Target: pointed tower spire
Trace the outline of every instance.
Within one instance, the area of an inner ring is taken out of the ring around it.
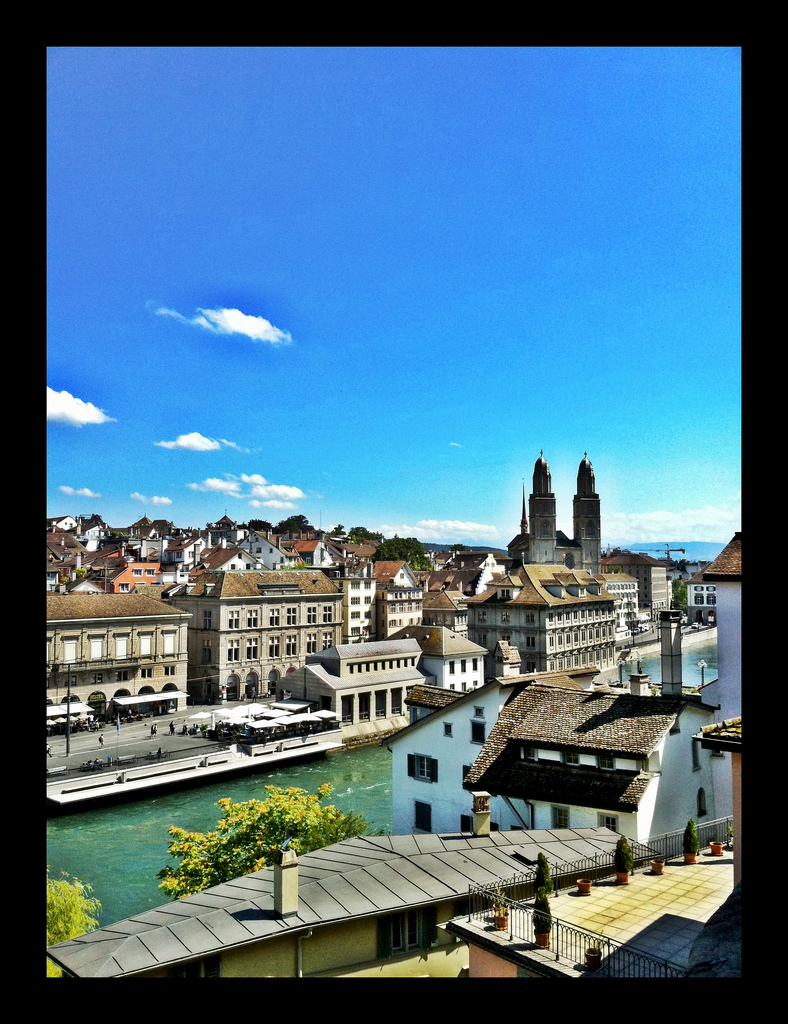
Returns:
[[[526,503],[524,482],[523,480],[522,493],[522,512],[520,524],[521,533],[528,533],[528,527],[526,513]]]

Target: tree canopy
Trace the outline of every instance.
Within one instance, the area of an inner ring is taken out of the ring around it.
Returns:
[[[61,879],[50,878],[47,869],[47,896],[46,901],[47,933],[47,946],[51,946],[94,930],[99,926],[98,915],[101,910],[101,902],[90,896],[91,886],[76,879],[70,880],[66,872]],[[61,971],[51,961],[47,961],[47,977],[61,977]]]
[[[275,528],[275,532],[279,533],[288,532],[292,533],[310,531],[314,529],[307,518],[301,514],[293,515],[279,522]]]
[[[348,530],[347,533],[353,543],[377,542],[382,540],[384,536],[380,533],[375,533],[371,532],[366,528],[359,525]]]
[[[416,538],[401,538],[396,537],[380,542],[372,558],[372,562],[385,561],[406,561],[412,569],[421,570],[430,570],[430,561],[423,546]]]
[[[169,846],[169,855],[180,862],[176,868],[167,865],[156,876],[162,880],[158,886],[174,899],[200,892],[204,889],[266,867],[289,836],[290,848],[301,854],[365,833],[370,827],[363,815],[342,812],[332,805],[321,804],[334,790],[326,783],[314,795],[295,787],[284,789],[272,785],[266,786],[267,798],[234,803],[228,797],[217,801],[223,814],[215,830],[207,833],[190,832],[172,825],[169,830],[172,840]]]

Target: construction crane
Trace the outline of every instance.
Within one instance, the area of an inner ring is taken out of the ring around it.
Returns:
[[[664,551],[668,565],[669,565],[671,560],[670,558],[671,552],[679,552],[686,553],[686,550],[681,548],[670,548],[667,544],[663,547],[655,548],[648,548],[640,549],[641,552],[658,551]]]

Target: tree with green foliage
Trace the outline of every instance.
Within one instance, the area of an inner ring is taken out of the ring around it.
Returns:
[[[365,528],[360,526],[352,527],[347,533],[352,543],[361,544],[365,543],[382,541],[383,537],[382,533],[374,533]]]
[[[674,578],[672,582],[672,608],[679,609],[686,611],[687,605],[687,586],[685,581],[679,578]]]
[[[379,544],[372,558],[372,562],[385,561],[406,561],[412,570],[429,570],[431,567],[429,559],[423,546],[416,538],[399,538],[395,534],[394,538],[388,539]]]
[[[215,830],[207,833],[190,832],[172,825],[168,831],[173,838],[169,846],[169,855],[180,862],[176,869],[166,865],[157,875],[161,880],[159,887],[174,899],[200,892],[204,889],[266,867],[288,837],[291,850],[301,854],[366,833],[370,827],[362,814],[340,812],[335,806],[321,804],[334,790],[326,783],[314,795],[295,787],[284,789],[268,785],[266,798],[234,803],[227,797],[217,802],[223,814]]]
[[[614,853],[614,863],[615,871],[621,873],[628,873],[632,871],[634,862],[633,853],[631,848],[625,836],[622,835],[617,842]]]
[[[314,529],[305,515],[300,514],[291,516],[279,522],[275,528],[275,532],[280,533],[288,532],[295,533],[310,531]]]
[[[534,884],[536,890],[543,887],[549,894],[553,889],[553,884],[550,871],[549,864],[545,855],[540,852],[537,858],[537,863]]]
[[[65,872],[60,879],[51,879],[47,868],[47,894],[46,905],[47,927],[47,947],[60,943],[95,930],[99,926],[98,915],[101,910],[101,903],[90,895],[92,891],[91,886],[76,879],[70,879]],[[63,972],[50,961],[47,961],[47,977],[59,977]]]
[[[689,819],[683,835],[683,853],[698,854],[700,847],[699,838],[697,834],[696,824],[693,819]]]
[[[550,908],[549,897],[547,892],[544,887],[537,889],[534,906],[535,910],[534,915],[534,930],[535,934],[549,934],[552,923],[552,914]]]

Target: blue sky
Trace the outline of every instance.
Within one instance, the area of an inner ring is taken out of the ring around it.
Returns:
[[[521,495],[541,450],[550,463],[560,525],[569,535],[578,464],[586,451],[594,467],[605,542],[728,541],[740,525],[740,55],[739,48],[52,48],[48,51],[48,208],[47,515],[100,513],[110,525],[127,525],[145,515],[195,527],[220,518],[279,520],[298,512],[323,529],[341,524],[424,539],[504,546],[519,530]]]

